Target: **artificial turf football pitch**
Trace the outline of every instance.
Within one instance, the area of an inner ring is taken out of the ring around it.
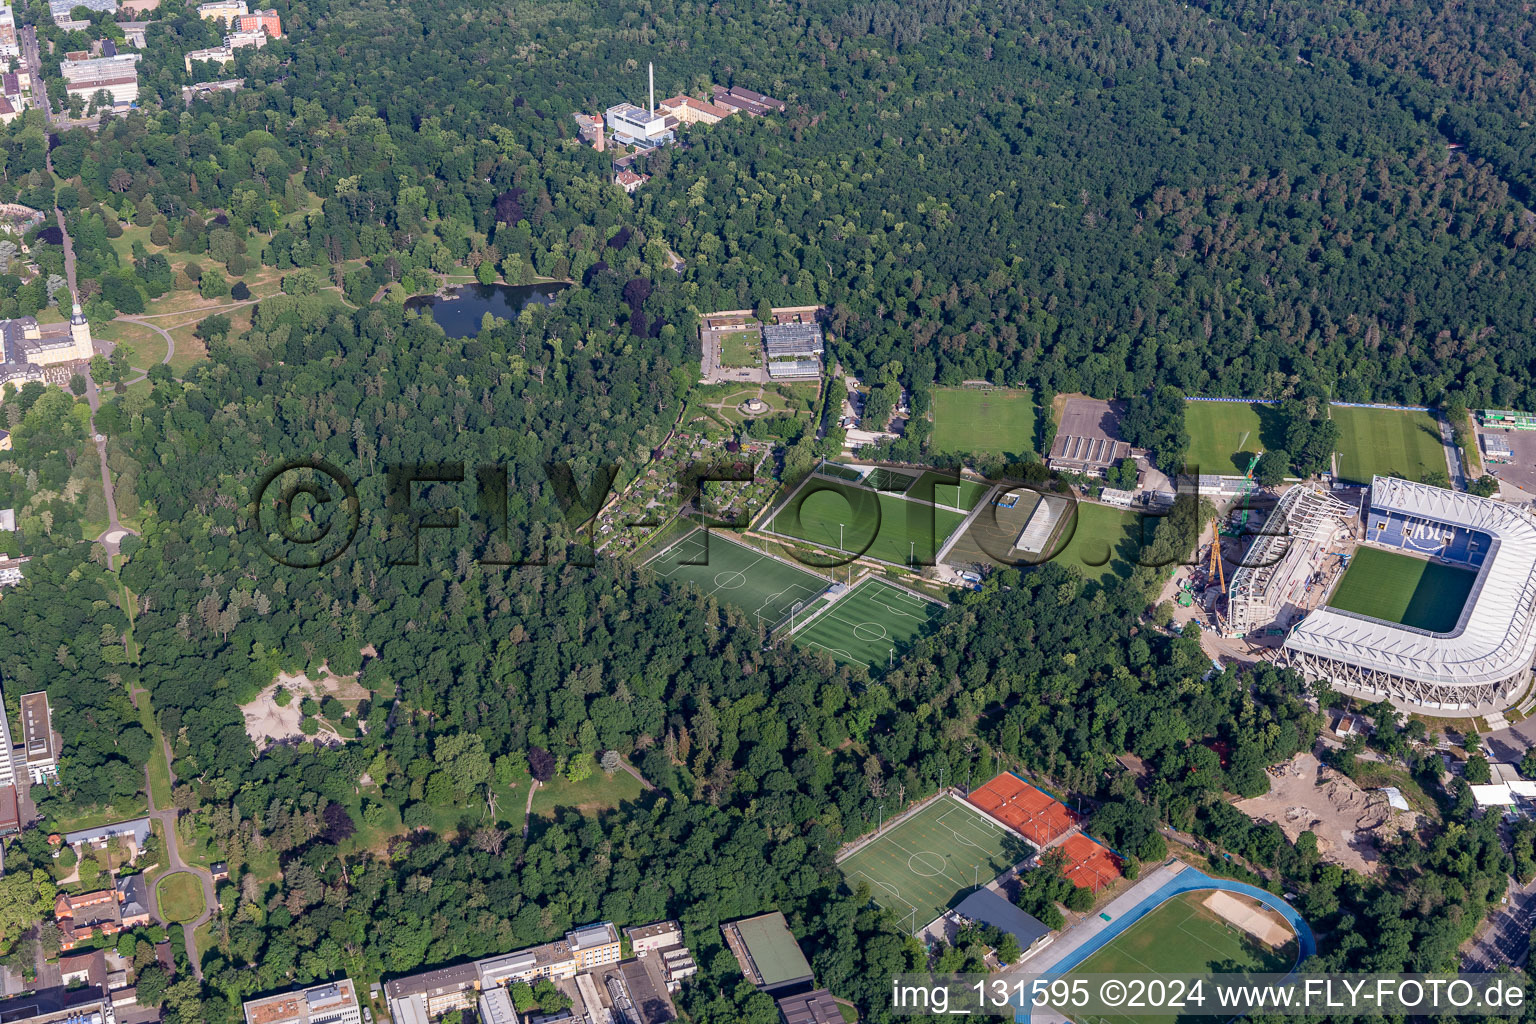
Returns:
[[[717,531],[696,530],[661,552],[648,564],[652,570],[669,581],[691,584],[707,594],[752,616],[766,628],[771,628],[788,617],[796,602],[807,603],[825,592],[830,583],[828,579],[727,539]]]
[[[1370,547],[1361,547],[1356,552],[1329,601],[1330,607],[1434,632],[1447,632],[1455,626],[1477,575],[1473,571]]]
[[[838,864],[851,890],[866,882],[876,903],[892,912],[909,934],[922,928],[971,892],[975,884],[985,884],[1009,867],[1027,858],[1034,851],[998,823],[951,796],[942,796],[885,832]]]
[[[823,613],[797,629],[794,640],[798,646],[825,652],[841,663],[865,665],[874,673],[882,672],[909,649],[915,641],[930,632],[943,610],[941,606],[878,579],[866,578]]]

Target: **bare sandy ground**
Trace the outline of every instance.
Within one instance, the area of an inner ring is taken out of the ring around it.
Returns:
[[[247,733],[259,748],[292,740],[342,743],[344,739],[321,720],[319,732],[314,737],[305,736],[300,728],[302,717],[300,706],[302,699],[307,696],[320,700],[329,695],[345,701],[367,698],[369,692],[352,677],[323,676],[316,682],[301,674],[280,673],[272,685],[263,690],[255,700],[241,707]],[[279,688],[287,689],[294,697],[286,707],[279,707],[274,699]]]
[[[1411,826],[1416,816],[1410,813],[1392,814],[1384,794],[1362,790],[1350,778],[1322,765],[1312,753],[1302,753],[1271,772],[1271,791],[1264,796],[1238,801],[1235,806],[1258,821],[1276,821],[1292,842],[1304,831],[1311,830],[1317,837],[1321,859],[1365,874],[1375,872],[1379,859],[1376,838]]]
[[[1203,901],[1204,906],[1234,926],[1272,947],[1279,948],[1293,937],[1292,930],[1273,913],[1225,891],[1216,891]]]

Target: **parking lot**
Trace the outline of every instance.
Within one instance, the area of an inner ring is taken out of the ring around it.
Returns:
[[[1503,483],[1516,486],[1536,499],[1536,431],[1493,429],[1478,427],[1476,431],[1479,456],[1483,462],[1485,472],[1492,474]],[[1491,460],[1486,453],[1484,435],[1490,435],[1507,443],[1512,451],[1512,462],[1498,463]]]

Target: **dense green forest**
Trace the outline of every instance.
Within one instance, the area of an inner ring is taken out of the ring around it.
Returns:
[[[1164,822],[1215,845],[1218,866],[1296,891],[1334,969],[1439,970],[1501,895],[1513,861],[1457,785],[1423,831],[1389,848],[1372,879],[1342,871],[1226,801],[1267,789],[1266,766],[1311,746],[1322,724],[1297,676],[1269,668],[1215,675],[1192,630],[1175,637],[1148,615],[1162,577],[1148,568],[1095,584],[1060,566],[999,574],[947,610],[938,632],[879,679],[793,649],[765,649],[757,625],[729,607],[584,550],[546,464],[567,463],[583,495],[605,466],[641,463],[672,432],[697,372],[697,314],[711,309],[816,302],[829,306],[832,352],[850,372],[911,388],[919,421],[930,385],[980,377],[1039,390],[1139,398],[1132,424],[1155,447],[1180,450],[1179,392],[1535,407],[1536,236],[1520,204],[1529,72],[1523,14],[1488,5],[1489,30],[1469,39],[1466,10],[1422,11],[1444,30],[1407,29],[1415,10],[1300,5],[837,3],[470,4],[311,0],[276,4],[291,37],[237,59],[247,88],[183,106],[181,53],[215,40],[195,14],[177,11],[151,27],[141,111],[49,137],[35,112],[0,130],[0,199],[65,209],[90,317],[103,322],[176,290],[223,298],[261,267],[283,273],[285,293],[258,302],[248,332],[208,327],[208,359],[107,397],[94,422],[109,437],[120,512],[141,526],[117,572],[79,535],[104,517],[84,404],[31,384],[0,407],[16,448],[0,455],[0,507],[18,508],[28,579],[0,600],[0,658],[7,690],[48,688],[66,741],[65,785],[42,801],[57,813],[134,798],[153,747],[130,695],[141,690],[171,748],[183,824],[233,865],[199,985],[184,975],[163,993],[169,1022],[237,1020],[239,998],[344,973],[369,979],[512,949],[591,920],[682,919],[703,971],[681,1003],[702,1024],[771,1023],[777,1011],[740,978],[716,925],[769,907],[784,909],[825,984],[879,1024],[889,973],[921,966],[925,954],[835,871],[834,851],[896,805],[1008,764],[1042,774],[1089,801],[1096,830],[1136,859],[1164,857]],[[664,93],[742,84],[786,99],[786,115],[684,130],[685,146],[643,159],[650,182],[632,199],[611,185],[610,157],[580,145],[570,113],[639,97],[648,59]],[[273,563],[251,505],[269,468],[323,459],[359,482],[356,544],[318,570]],[[465,266],[482,280],[575,282],[555,303],[454,341],[398,301]],[[254,746],[240,709],[284,671],[320,676],[355,676],[368,695],[347,709],[309,709],[345,726],[335,744]],[[427,532],[418,564],[402,564],[414,517],[391,503],[385,465],[463,463],[467,481],[418,488],[414,507],[473,511],[475,466],[497,466],[508,530]],[[627,757],[658,791],[604,812],[558,811],[522,837],[518,813],[531,778],[590,776],[608,750]],[[0,318],[61,303],[62,239],[49,227],[29,238],[39,275],[0,266]],[[1378,738],[1438,794],[1441,763],[1380,714]],[[1182,506],[1154,543],[1176,557],[1199,510]],[[47,863],[27,837],[7,850],[7,874]],[[1024,898],[1048,917],[1055,889],[1043,875]],[[1298,413],[1293,458],[1318,447]],[[941,962],[975,964],[979,937]],[[546,568],[489,565],[543,554]],[[783,460],[807,465],[813,437]],[[148,240],[115,246],[128,224]]]

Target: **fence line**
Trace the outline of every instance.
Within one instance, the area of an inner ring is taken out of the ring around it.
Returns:
[[[1409,405],[1396,405],[1384,403],[1360,403],[1336,401],[1329,401],[1330,406],[1349,408],[1364,408],[1394,411],[1429,412],[1436,411],[1430,407]],[[1239,403],[1272,406],[1280,404],[1278,400],[1249,397],[1210,397],[1185,395],[1183,399],[1187,402],[1222,403]]]

